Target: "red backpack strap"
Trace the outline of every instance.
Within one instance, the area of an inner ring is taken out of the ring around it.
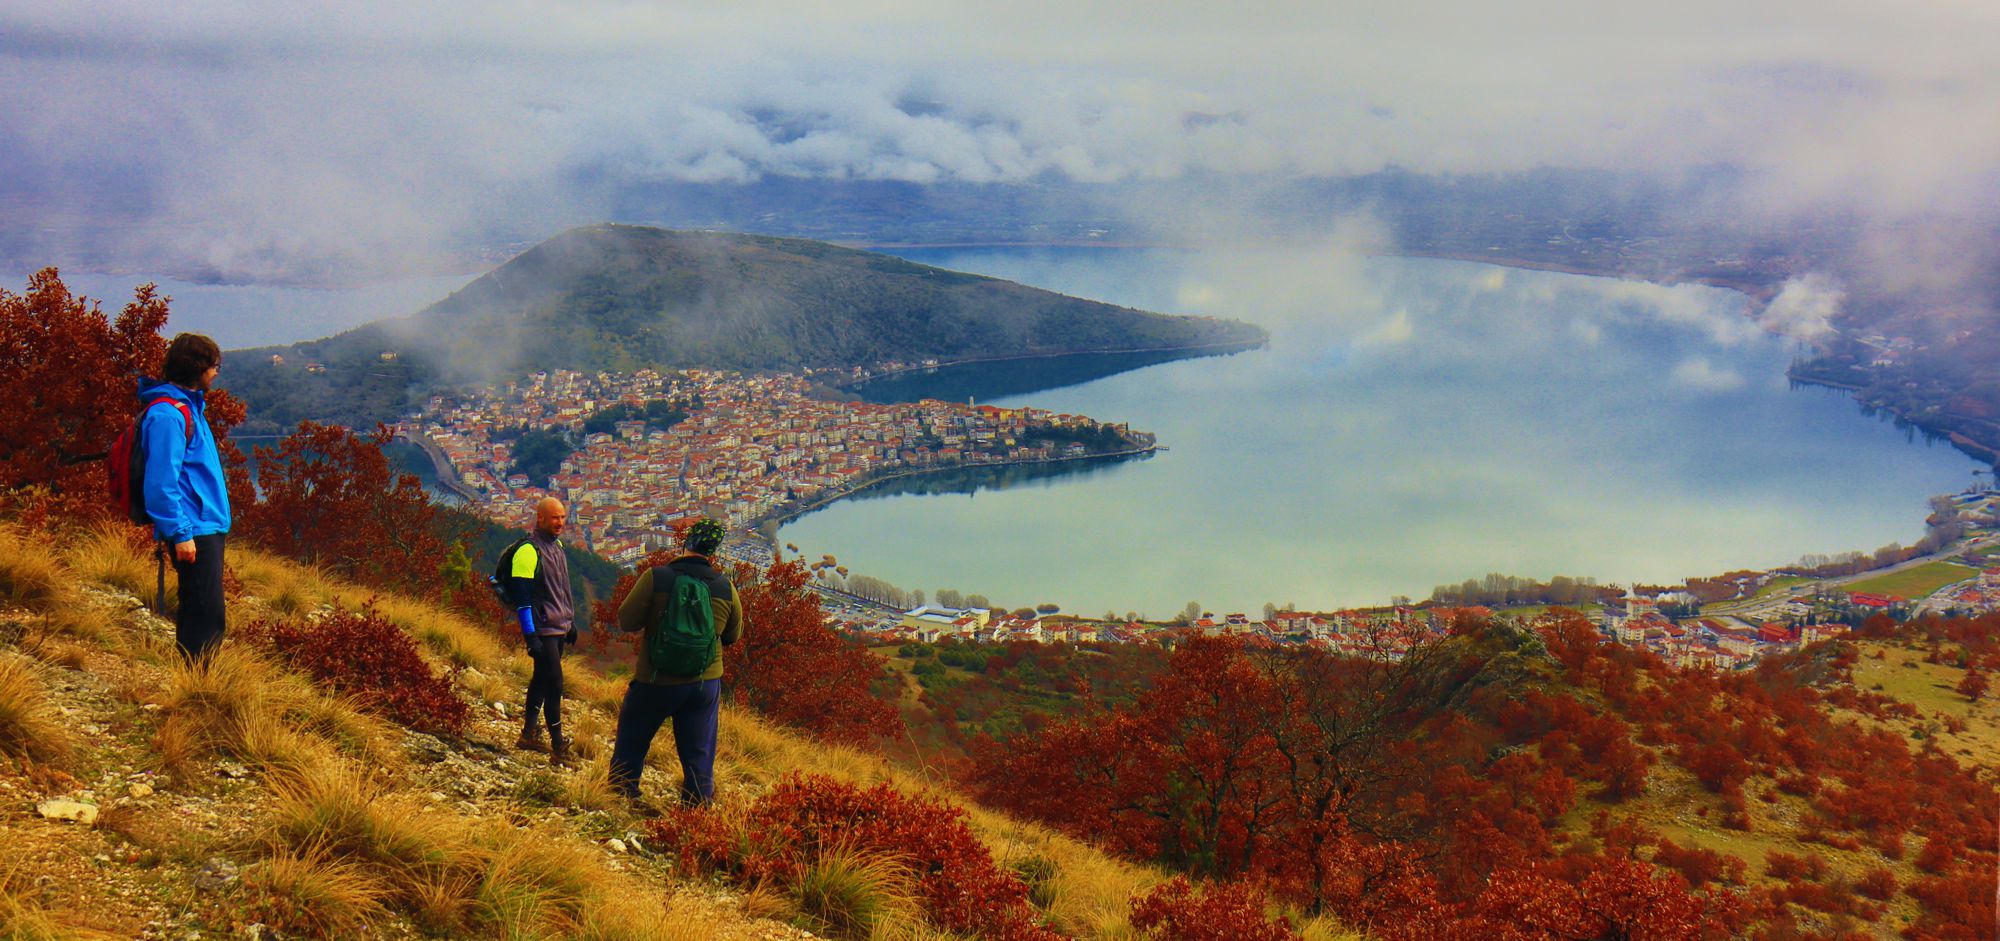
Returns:
[[[164,403],[172,404],[183,416],[186,443],[191,444],[195,436],[194,418],[190,409],[185,403],[176,398],[161,396],[153,399],[147,403],[145,410],[149,411],[153,406]]]

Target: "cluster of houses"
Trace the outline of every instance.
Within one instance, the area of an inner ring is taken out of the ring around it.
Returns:
[[[1494,612],[1484,607],[1395,607],[1323,614],[1280,610],[1261,620],[1242,613],[1205,615],[1187,624],[1094,621],[1066,616],[1044,616],[976,608],[953,608],[931,605],[899,613],[887,608],[829,610],[830,622],[880,643],[959,641],[971,643],[1041,642],[1170,644],[1192,636],[1232,636],[1254,645],[1300,644],[1339,654],[1395,660],[1406,654],[1412,644],[1443,635],[1459,617],[1489,618]],[[1791,602],[1786,614],[1800,620],[1772,620],[1753,625],[1705,616],[1674,621],[1660,613],[1656,599],[1628,595],[1622,602],[1605,606],[1596,624],[1605,640],[1648,649],[1669,663],[1686,668],[1742,669],[1771,652],[1792,650],[1847,633],[1845,622],[1803,623],[1813,609],[1803,598]],[[1874,599],[1900,607],[1902,598],[1855,593],[1849,600],[1860,606]],[[2000,597],[2000,569],[1994,569],[1985,583]]]
[[[442,451],[463,484],[481,497],[477,507],[494,519],[516,524],[542,495],[561,496],[572,510],[574,531],[597,553],[625,565],[670,542],[677,524],[706,514],[739,529],[791,508],[831,500],[883,475],[954,465],[1044,461],[1086,455],[1082,443],[1053,443],[1057,431],[1097,434],[1107,426],[1136,447],[1151,446],[1153,436],[1075,415],[934,401],[887,405],[811,398],[812,382],[800,375],[755,376],[693,369],[671,378],[647,369],[629,375],[583,374],[558,369],[453,405],[439,399],[399,431],[426,437]],[[661,400],[700,404],[686,418],[662,429],[637,420],[615,422],[610,431],[587,434],[549,481],[534,481],[512,470],[511,429],[576,430],[592,415],[621,404],[637,406]]]
[[[1367,611],[1342,611],[1331,616],[1291,611],[1275,612],[1271,617],[1257,620],[1244,613],[1206,614],[1186,624],[1161,624],[1132,621],[1100,621],[977,608],[953,608],[931,605],[909,610],[891,623],[879,618],[865,622],[843,621],[842,626],[868,634],[871,640],[887,643],[914,641],[932,643],[951,638],[970,643],[1038,642],[1171,644],[1194,636],[1231,636],[1260,647],[1299,643],[1335,653],[1400,660],[1414,643],[1446,633],[1453,618],[1461,613],[1490,613],[1480,609],[1398,607]]]
[[[1667,662],[1685,668],[1740,669],[1775,651],[1788,651],[1845,633],[1849,627],[1842,622],[1802,623],[1814,610],[1803,598],[1787,602],[1781,612],[1788,620],[1773,619],[1754,624],[1712,617],[1697,617],[1674,621],[1661,614],[1654,599],[1629,596],[1620,604],[1606,605],[1599,616],[1600,631],[1608,640],[1649,650]],[[1877,599],[1900,604],[1901,599],[1855,593],[1854,599]]]
[[[1984,568],[1974,583],[1954,591],[1949,597],[1953,606],[1983,613],[2000,609],[2000,568]]]

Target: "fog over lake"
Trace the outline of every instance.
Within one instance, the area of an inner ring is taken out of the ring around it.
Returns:
[[[431,276],[380,282],[353,287],[315,288],[258,284],[204,284],[151,275],[62,271],[62,279],[71,292],[88,296],[113,316],[131,300],[135,286],[153,281],[161,294],[171,299],[168,333],[194,332],[212,335],[227,351],[323,338],[375,320],[411,314],[449,295],[478,275]],[[29,274],[21,272],[0,272],[0,287],[17,294],[25,290]]]
[[[1662,582],[1919,538],[1929,496],[1970,483],[1971,458],[1861,413],[1845,393],[1789,386],[1784,374],[1797,343],[1759,330],[1741,293],[1698,285],[1664,286],[1441,260],[1359,257],[1325,248],[1216,252],[1002,249],[901,252],[912,259],[1149,309],[1236,317],[1271,329],[1268,350],[1164,363],[1084,383],[981,402],[1079,413],[1157,433],[1169,452],[1045,476],[1015,474],[971,493],[897,494],[844,501],[786,525],[781,539],[907,589],[976,591],[1010,607],[1055,601],[1071,612],[1168,615],[1194,599],[1215,611],[1256,611],[1267,601],[1316,609],[1375,604],[1491,572],[1545,578],[1561,573],[1613,582]],[[951,484],[970,490],[977,470]]]

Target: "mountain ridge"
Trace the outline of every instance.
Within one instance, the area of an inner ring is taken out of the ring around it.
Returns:
[[[222,384],[249,402],[257,431],[282,431],[304,418],[360,426],[395,418],[437,391],[550,369],[622,372],[696,367],[752,371],[847,367],[892,361],[978,359],[1094,352],[1252,347],[1268,339],[1262,328],[1235,321],[1147,312],[810,240],[602,223],[572,229],[544,241],[421,312],[374,322],[322,340],[235,352]]]

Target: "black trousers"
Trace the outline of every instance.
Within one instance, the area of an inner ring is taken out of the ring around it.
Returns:
[[[553,730],[561,723],[561,703],[564,691],[562,660],[565,647],[564,638],[560,636],[537,636],[528,642],[533,664],[533,671],[527,690],[525,724],[532,725],[539,712],[545,712],[547,725]]]
[[[193,661],[207,656],[222,640],[226,627],[223,580],[226,533],[194,537],[197,558],[191,564],[174,559],[174,567],[178,581],[178,610],[176,616],[176,641],[185,659]],[[170,544],[166,551],[173,552]]]

